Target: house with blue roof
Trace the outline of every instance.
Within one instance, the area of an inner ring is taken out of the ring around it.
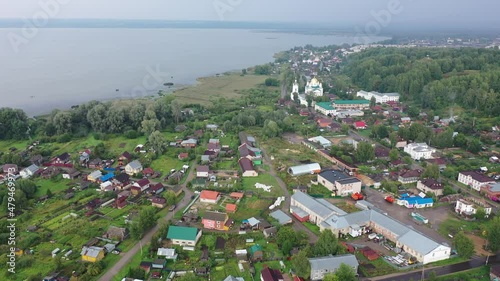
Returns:
[[[109,173],[105,175],[104,175],[99,178],[101,182],[105,182],[110,180],[114,178],[114,173]]]
[[[421,208],[432,207],[434,202],[432,198],[425,198],[418,196],[409,196],[408,194],[404,194],[401,198],[397,200],[397,204],[401,206],[405,206],[407,208]]]

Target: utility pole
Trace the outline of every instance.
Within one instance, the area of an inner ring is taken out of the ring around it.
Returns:
[[[425,279],[425,266],[423,266],[422,270],[421,281],[424,281]]]

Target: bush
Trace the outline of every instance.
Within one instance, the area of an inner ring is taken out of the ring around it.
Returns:
[[[126,134],[124,134],[127,139],[134,139],[138,138],[140,134],[137,131],[133,130],[129,130],[124,133]]]
[[[66,133],[66,134],[61,135],[57,138],[57,142],[60,143],[66,143],[71,141],[72,137],[70,134]]]

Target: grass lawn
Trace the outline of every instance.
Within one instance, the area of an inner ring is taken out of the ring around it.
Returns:
[[[371,129],[367,129],[365,130],[361,130],[357,131],[360,135],[364,137],[369,138],[369,137],[371,133]]]
[[[228,98],[236,98],[240,96],[238,91],[246,89],[254,88],[259,85],[263,84],[268,76],[264,76],[248,75],[242,76],[238,73],[232,73],[228,75],[225,75],[202,78],[198,79],[197,85],[176,90],[173,94],[180,103],[198,103],[204,105],[210,105],[214,99],[219,97]]]
[[[320,228],[316,225],[309,222],[305,222],[303,223],[310,231],[319,236],[321,232],[320,233]]]
[[[238,169],[238,165],[236,161],[237,160],[230,161],[232,160],[223,160],[218,162],[217,162],[216,166],[218,170],[231,170]]]
[[[276,197],[283,196],[283,192],[279,185],[274,177],[269,174],[261,174],[257,177],[247,177],[242,179],[243,187],[246,190],[251,190],[255,193],[268,197]],[[271,191],[267,192],[262,189],[257,189],[255,186],[256,183],[264,184],[265,185],[272,186]]]
[[[59,175],[56,179],[52,180],[53,179],[43,179],[39,178],[35,179],[35,182],[38,187],[35,193],[35,197],[40,197],[44,195],[46,195],[48,189],[50,189],[53,194],[63,191],[73,186],[75,186],[74,185],[71,180],[62,179],[62,175]]]
[[[448,237],[449,234],[454,235],[460,231],[462,230],[466,232],[473,232],[479,230],[483,227],[484,227],[484,223],[482,226],[480,222],[468,221],[466,221],[460,220],[456,218],[450,217],[439,225],[439,227],[438,232],[444,237]]]
[[[314,195],[321,195],[326,198],[330,197],[332,194],[332,192],[322,185],[318,184],[319,185],[311,185],[309,192],[309,194]]]
[[[217,266],[212,269],[211,274],[211,280],[224,280],[227,276],[231,275],[234,277],[241,277],[245,280],[252,280],[251,273],[250,275],[248,264],[244,264],[244,273],[239,270],[237,261],[235,259],[231,259],[229,260],[228,260],[224,263]]]
[[[490,269],[489,266],[483,266],[478,268],[447,275],[438,277],[434,280],[441,281],[452,281],[457,280],[478,281],[488,281],[490,280],[489,273]]]
[[[273,203],[272,200],[263,199],[259,199],[255,197],[250,198],[246,198],[241,201],[238,205],[238,209],[236,213],[230,214],[230,218],[231,218],[239,222],[240,221],[253,217],[261,216],[267,211],[269,206]]]
[[[444,260],[443,260],[429,264],[432,266],[442,266],[447,265],[454,264],[466,261],[467,259],[462,257],[456,256],[454,256],[448,259]]]
[[[16,148],[19,150],[25,149],[30,143],[29,141],[14,141],[8,140],[10,141],[0,141],[0,151],[7,151],[12,147]]]
[[[155,160],[151,162],[151,167],[153,170],[162,172],[162,176],[166,176],[170,171],[172,169],[174,169],[178,170],[182,168],[182,166],[186,164],[186,162],[181,161],[177,158],[169,157],[159,157],[161,158]]]

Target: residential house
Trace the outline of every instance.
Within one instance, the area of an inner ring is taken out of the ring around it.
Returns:
[[[249,136],[244,133],[245,132],[240,132],[239,135],[240,144],[244,144],[245,143],[253,147],[256,147],[256,141],[254,137],[253,136]]]
[[[188,138],[190,139],[184,140],[181,142],[181,146],[184,148],[194,148],[196,147],[198,143],[197,139],[192,138]]]
[[[433,164],[438,166],[440,170],[444,170],[446,168],[447,164],[446,160],[442,158],[437,158],[433,159],[429,159],[425,161],[429,164]]]
[[[265,268],[261,270],[260,279],[262,281],[284,281],[283,275],[282,274],[280,270],[274,269],[270,269],[269,267],[265,267]]]
[[[227,213],[235,213],[237,210],[237,206],[236,204],[232,204],[228,203],[228,205],[227,203],[225,209]]]
[[[375,145],[375,155],[376,159],[382,159],[386,160],[389,159],[390,150],[387,148],[383,146],[379,145]]]
[[[18,166],[15,164],[4,164],[2,168],[4,174],[10,174],[17,175],[19,172]]]
[[[188,129],[187,126],[180,124],[182,125],[177,125],[175,128],[175,132],[182,132]]]
[[[481,186],[487,184],[494,184],[495,182],[493,179],[481,173],[474,171],[467,171],[463,172],[460,172],[458,177],[458,181],[463,184],[470,186],[472,188],[477,191],[480,191]]]
[[[61,171],[60,168],[54,166],[50,166],[43,169],[44,170],[39,170],[38,172],[42,178],[47,179],[52,178],[60,174]]]
[[[497,202],[500,201],[500,183],[496,183],[492,184],[486,184],[481,186],[481,192],[485,194],[486,196],[492,200]]]
[[[229,218],[227,214],[218,212],[207,211],[203,217],[202,222],[204,228],[209,229],[221,230],[225,231],[229,230],[229,226],[225,224],[228,222]]]
[[[298,176],[312,174],[317,174],[321,172],[321,168],[320,164],[316,163],[312,163],[308,164],[291,167],[288,169],[288,173],[293,176]]]
[[[210,171],[209,166],[201,166],[201,165],[196,167],[196,174],[197,178],[207,178],[209,177],[209,173]]]
[[[121,154],[118,158],[118,165],[121,166],[125,165],[126,164],[131,162],[132,160],[132,156],[129,152],[125,151],[125,152]]]
[[[350,254],[344,254],[346,255],[330,256],[314,258],[310,258],[309,261],[311,268],[310,279],[313,281],[322,280],[326,274],[331,274],[336,272],[340,267],[343,264],[347,265],[352,268],[356,274],[358,270],[359,263],[354,255]]]
[[[209,142],[207,145],[207,150],[209,151],[213,151],[217,153],[221,151],[221,147],[219,141],[220,140],[212,139],[210,140],[214,142]]]
[[[96,158],[89,161],[88,162],[88,168],[93,169],[102,169],[104,165],[104,161],[103,160],[99,158]]]
[[[349,176],[342,172],[337,170],[325,170],[318,174],[317,181],[338,196],[347,196],[354,193],[360,193],[362,184],[360,180],[354,177]]]
[[[155,171],[151,168],[145,168],[142,172],[143,176],[146,177],[152,177],[155,173]]]
[[[150,182],[148,179],[141,179],[133,184],[133,186],[139,188],[141,192],[143,192],[148,189],[149,189],[151,183]]]
[[[119,187],[123,188],[128,185],[130,184],[130,177],[129,175],[125,173],[121,173],[115,177],[113,181],[115,185],[119,186]]]
[[[102,175],[99,179],[99,181],[104,183],[105,182],[112,180],[114,177],[114,173],[112,172],[108,173],[106,175]]]
[[[152,266],[152,262],[145,261],[141,261],[139,267],[145,271],[147,275],[151,270]],[[138,279],[127,280],[127,278],[125,278],[120,281],[135,281]]]
[[[177,259],[178,255],[175,250],[176,249],[170,248],[158,248],[157,252],[157,256],[163,257],[168,260],[173,260],[175,261]]]
[[[266,238],[269,238],[275,236],[277,233],[277,228],[273,226],[274,227],[267,228],[263,230],[263,233]]]
[[[238,150],[241,158],[247,158],[252,161],[254,165],[258,165],[262,164],[262,154],[260,149],[251,146],[245,143],[238,147]]]
[[[442,196],[443,194],[443,190],[444,188],[442,184],[433,179],[426,179],[422,180],[417,181],[417,189],[425,193],[431,192],[432,193],[436,196]]]
[[[29,161],[32,164],[40,167],[43,163],[43,157],[41,155],[37,154],[37,155],[32,156]]]
[[[409,117],[401,117],[401,123],[403,124],[407,124],[411,123],[411,118]]]
[[[33,176],[38,172],[39,168],[37,165],[33,164],[28,167],[22,170],[21,169],[20,176],[24,179],[30,178]]]
[[[249,251],[250,257],[253,262],[262,261],[263,257],[263,251],[262,247],[258,244],[256,244],[251,247],[250,247]]]
[[[202,234],[202,231],[196,228],[191,227],[175,226],[171,225],[168,230],[167,239],[170,239],[174,245],[185,246],[192,246],[194,247],[199,240]]]
[[[218,125],[214,124],[207,124],[206,127],[207,130],[216,131],[218,130]]]
[[[87,150],[84,151],[80,153],[79,160],[79,162],[80,166],[85,167],[86,167],[88,162],[89,162],[90,158],[91,151],[87,149]]]
[[[200,202],[204,203],[213,204],[217,204],[217,203],[220,199],[220,193],[215,191],[206,190],[202,190],[200,194]]]
[[[466,217],[470,217],[474,216],[481,207],[467,200],[463,199],[458,199],[455,205],[455,212]],[[487,207],[482,209],[484,210],[486,216],[490,216],[492,209],[491,207]]]
[[[178,155],[178,159],[181,160],[181,161],[189,158],[189,154],[187,153],[181,153]]]
[[[167,262],[166,259],[155,259],[152,263],[152,269],[156,269],[162,271],[165,267]]]
[[[408,153],[412,159],[417,160],[426,159],[430,159],[432,158],[432,154],[436,152],[435,148],[430,147],[425,143],[409,143],[411,144],[407,144],[404,148],[404,152]]]
[[[420,170],[416,169],[418,170],[408,170],[400,172],[398,176],[398,181],[402,183],[403,184],[408,184],[417,182],[420,178],[423,172],[424,171]]]
[[[126,165],[125,167],[125,171],[128,175],[133,176],[138,174],[142,172],[143,171],[143,167],[141,163],[137,160],[134,160]]]
[[[81,253],[82,261],[91,262],[97,262],[103,259],[105,255],[105,251],[103,247],[89,246],[91,247],[84,246],[82,249]]]
[[[170,186],[168,189],[168,191],[170,191],[174,192],[175,195],[178,196],[183,192],[182,186],[180,185],[173,185],[175,186]]]
[[[106,232],[107,233],[104,233],[102,237],[106,239],[122,241],[126,239],[128,237],[129,233],[127,228],[116,227],[114,226],[110,226]]]
[[[131,193],[132,192],[127,190],[120,193],[118,195],[114,203],[114,207],[118,209],[122,209],[127,205],[127,201],[126,200],[130,197]]]
[[[316,121],[319,127],[322,128],[328,128],[328,127],[332,122],[332,120],[327,118],[321,118]]]
[[[67,168],[63,174],[63,178],[73,180],[77,178],[81,175],[81,172],[79,171],[74,168]]]
[[[242,173],[242,177],[257,177],[258,175],[258,173],[255,169],[252,161],[247,158],[240,158],[238,162],[240,166]]]
[[[94,171],[88,175],[87,176],[87,180],[93,182],[98,182],[99,180],[102,176],[102,172],[99,170],[95,170],[97,171]]]
[[[244,193],[242,192],[232,192],[231,194],[230,192],[230,197],[235,200],[239,200],[243,198],[244,197]]]
[[[363,121],[358,121],[354,123],[355,129],[360,130],[368,129],[367,128],[367,124]]]
[[[284,225],[293,223],[293,221],[291,217],[281,210],[278,210],[271,213],[270,214],[271,217],[277,220],[280,225]]]
[[[240,277],[234,277],[231,275],[230,275],[223,280],[224,281],[244,281],[244,278]]]
[[[155,184],[150,185],[149,192],[151,194],[157,195],[163,192],[165,189],[164,185],[160,182]]]
[[[159,197],[153,197],[153,198],[149,200],[151,200],[152,206],[163,209],[164,208],[167,206],[167,202],[165,198]]]
[[[56,157],[51,160],[51,164],[56,166],[61,165],[71,164],[71,158],[69,153],[62,153],[62,154]]]

